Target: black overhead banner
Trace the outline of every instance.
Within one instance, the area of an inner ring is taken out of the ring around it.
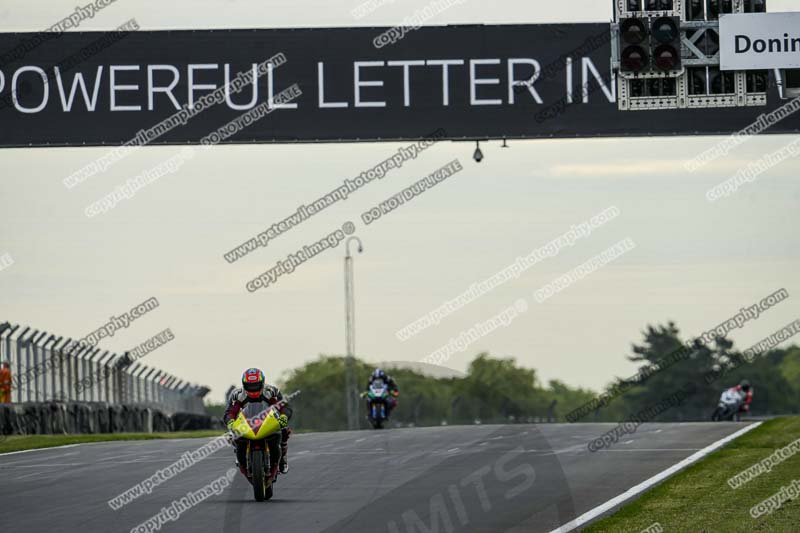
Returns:
[[[354,141],[416,139],[441,129],[451,139],[731,134],[759,120],[760,115],[784,104],[771,88],[768,106],[755,108],[618,112],[615,85],[609,78],[610,47],[608,23],[578,24],[426,27],[403,35],[388,28],[347,28],[187,31],[139,31],[134,20],[120,31],[53,34],[0,34],[0,146],[108,145],[181,143]],[[795,113],[772,125],[766,133],[795,133],[800,131],[800,114]]]

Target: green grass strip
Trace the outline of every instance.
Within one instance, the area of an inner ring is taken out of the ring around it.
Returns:
[[[735,489],[727,484],[728,479],[766,458],[781,448],[800,438],[800,416],[770,420],[649,491],[638,499],[624,506],[616,513],[582,530],[587,533],[604,533],[639,532],[658,523],[665,532],[680,532],[703,533],[720,532],[733,533],[744,532],[795,533],[800,531],[800,498],[784,502],[777,510],[755,519],[750,514],[750,509],[800,479],[800,452],[794,455]]]

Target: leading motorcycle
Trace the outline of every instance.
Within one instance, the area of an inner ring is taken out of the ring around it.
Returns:
[[[712,414],[711,421],[739,421],[739,413],[745,399],[743,395],[733,389],[727,389],[722,393],[717,407]]]
[[[272,498],[274,490],[274,484],[277,478],[279,461],[281,456],[280,442],[282,425],[277,408],[266,402],[246,403],[230,426],[234,439],[245,439],[247,443],[247,471],[253,487],[255,500],[261,502]]]

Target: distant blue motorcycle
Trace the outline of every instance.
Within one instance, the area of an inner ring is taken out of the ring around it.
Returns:
[[[369,389],[365,394],[367,401],[367,408],[368,418],[374,429],[382,429],[385,423],[388,419],[388,405],[390,401],[390,393],[387,384],[381,379],[376,379],[369,385]]]

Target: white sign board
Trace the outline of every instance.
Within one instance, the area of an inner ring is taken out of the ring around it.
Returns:
[[[800,68],[800,11],[780,13],[731,14],[720,16],[720,50],[722,70],[755,70],[783,68]]]

